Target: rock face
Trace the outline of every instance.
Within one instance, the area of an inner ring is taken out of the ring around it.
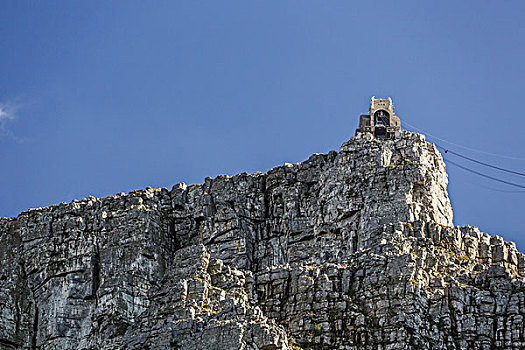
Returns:
[[[452,227],[452,210],[447,193],[447,177],[441,155],[422,135],[401,131],[391,140],[377,140],[366,134],[359,134],[341,146],[339,153],[317,154],[302,163],[282,165],[268,172],[209,178],[201,185],[176,185],[171,189],[148,189],[101,199],[92,198],[21,213],[18,217],[0,219],[0,349],[437,349],[525,349],[525,258],[512,243],[470,227]]]

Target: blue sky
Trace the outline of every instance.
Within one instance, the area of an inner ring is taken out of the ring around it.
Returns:
[[[354,134],[359,114],[367,112],[370,96],[393,98],[399,118],[440,138],[478,150],[525,159],[523,135],[525,60],[525,2],[453,1],[428,2],[414,1],[357,2],[341,1],[135,1],[37,2],[3,1],[0,8],[0,216],[15,216],[26,208],[44,206],[92,195],[100,197],[149,186],[169,187],[178,182],[201,183],[206,176],[267,170],[285,162],[300,162],[313,153],[335,150]],[[486,180],[449,165],[449,188],[457,225],[477,225],[483,230],[516,242],[521,251],[525,251],[524,210],[525,192],[503,192],[517,189]],[[524,171],[525,161],[469,152],[450,146],[457,151],[504,167]],[[503,175],[477,167],[488,174],[525,185],[524,177]]]

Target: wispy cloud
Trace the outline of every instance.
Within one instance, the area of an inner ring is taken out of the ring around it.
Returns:
[[[15,111],[6,104],[4,103],[0,103],[0,121],[15,119],[15,115],[14,113]]]
[[[5,137],[10,138],[18,142],[22,142],[23,140],[14,134],[8,127],[8,123],[13,120],[17,119],[17,113],[20,107],[20,103],[6,102],[0,102],[0,138]]]

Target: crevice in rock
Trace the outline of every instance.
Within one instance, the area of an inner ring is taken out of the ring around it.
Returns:
[[[236,210],[235,201],[233,200],[227,200],[226,202],[231,209],[235,212]]]
[[[313,233],[302,235],[301,234],[303,233],[301,233],[294,235],[290,235],[289,242],[287,243],[291,244],[295,244],[303,242],[311,241],[311,240],[315,239],[315,235]],[[295,239],[294,237],[298,237],[297,236],[299,237]]]
[[[170,249],[172,253],[182,248],[182,245],[180,240],[177,236],[175,229],[175,224],[174,220],[170,219],[168,222],[168,236],[170,240],[171,243],[169,249]]]
[[[31,342],[32,346],[30,347],[34,350],[37,349],[38,328],[39,318],[39,310],[38,306],[35,305],[34,311],[34,315],[32,329],[32,335]]]
[[[352,254],[356,252],[357,251],[358,241],[358,230],[354,230],[352,236],[352,247],[351,252]]]
[[[8,339],[2,338],[0,338],[0,348],[3,349],[7,350],[14,349],[12,350],[17,349],[19,348],[19,344],[16,342]]]
[[[99,247],[97,243],[94,248],[92,259],[92,287],[91,294],[85,297],[84,300],[93,300],[97,301],[97,293],[100,286],[101,273],[100,268],[100,256]]]
[[[55,278],[59,278],[64,277],[71,274],[80,273],[84,273],[85,271],[85,269],[75,269],[77,270],[66,271],[52,275],[51,275],[47,277],[38,285],[34,288],[35,291],[41,288],[48,282],[52,279]]]
[[[199,236],[200,239],[200,243],[203,244],[204,240],[203,233],[201,229],[201,224],[205,221],[205,217],[200,216],[194,218],[194,223],[195,223],[194,227]]]
[[[429,223],[425,222],[423,222],[423,231],[426,238],[429,238],[433,240],[431,241],[434,241],[433,237],[431,235],[430,230]]]
[[[490,290],[490,294],[492,299],[494,303],[494,305],[492,313],[495,317],[492,317],[492,330],[491,345],[490,350],[495,350],[499,348],[497,345],[498,341],[498,325],[497,318],[498,320],[497,313],[497,300],[495,295]]]
[[[216,243],[220,238],[225,236],[228,233],[232,231],[238,230],[238,226],[234,226],[222,231],[215,235],[211,237],[205,242],[202,243],[206,246]],[[225,240],[219,242],[222,242],[226,241],[229,239],[228,238]]]

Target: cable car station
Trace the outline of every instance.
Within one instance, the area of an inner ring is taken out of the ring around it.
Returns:
[[[385,99],[377,99],[373,96],[370,103],[370,114],[366,115],[360,115],[359,127],[355,132],[368,132],[373,134],[377,138],[388,139],[392,137],[395,131],[400,130],[401,125],[400,120],[394,113],[392,100],[391,98]]]

